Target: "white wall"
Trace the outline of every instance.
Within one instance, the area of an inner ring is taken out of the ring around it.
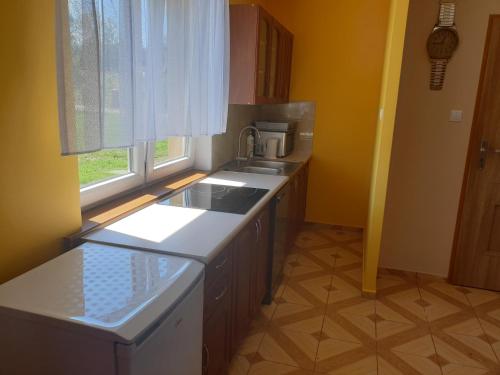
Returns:
[[[393,150],[391,162],[387,204],[384,225],[380,266],[411,271],[447,276],[467,150],[482,60],[489,15],[500,13],[500,0],[457,0],[457,11],[456,22],[460,37],[460,46],[449,65],[444,89],[440,91],[429,91],[430,64],[426,52],[426,40],[437,18],[439,0],[411,0],[410,5]],[[449,112],[453,109],[464,110],[464,119],[462,123],[448,122]]]

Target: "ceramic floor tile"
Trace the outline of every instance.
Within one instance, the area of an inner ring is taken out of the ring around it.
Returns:
[[[443,299],[447,300],[451,303],[457,304],[460,308],[467,308],[471,306],[463,290],[463,288],[452,285],[444,281],[439,281],[435,282],[428,282],[423,286],[419,286],[421,289],[421,294],[423,289],[427,292],[435,294]]]
[[[405,333],[406,332],[414,330],[418,328],[418,326],[411,324],[407,324],[386,320],[378,320],[376,323],[376,336],[379,346],[384,344],[385,340],[389,341],[393,341],[400,342],[397,338],[397,336]]]
[[[483,319],[478,319],[485,333],[485,337],[488,341],[492,347],[499,360],[500,360],[500,328],[498,325],[494,324],[487,320]]]
[[[398,365],[392,365],[382,357],[379,355],[377,356],[378,370],[378,375],[403,375],[403,372],[398,369]]]
[[[250,330],[250,334],[258,333],[264,331],[267,326],[271,320],[275,310],[278,304],[274,301],[269,305],[261,305],[260,309],[255,319],[251,323]]]
[[[304,262],[303,264],[299,264],[294,267],[291,272],[288,276],[288,282],[295,280],[303,280],[309,278],[326,275],[331,276],[332,270],[328,268],[321,267],[318,263],[313,264],[309,261],[310,262]],[[306,265],[305,264],[309,264],[310,266]]]
[[[323,324],[325,309],[321,308],[307,306],[287,303],[285,303],[278,306],[270,324],[276,327],[291,330],[308,333],[320,332]]]
[[[331,288],[331,284],[332,276],[321,272],[312,272],[310,273],[296,276],[290,279],[281,297],[283,301],[298,304],[303,304],[309,306],[325,306],[328,300],[329,292]]]
[[[379,321],[377,324],[377,346],[379,350],[394,351],[426,357],[436,354],[430,330],[428,327],[403,324],[389,321]]]
[[[470,304],[474,307],[480,307],[486,304],[490,304],[492,302],[500,302],[500,294],[496,292],[479,289],[469,288],[463,288],[464,293]]]
[[[352,242],[348,244],[344,245],[359,254],[362,255],[363,251],[363,244],[362,240],[357,240],[359,241]]]
[[[335,274],[339,274],[339,273],[343,275],[343,277],[349,279],[351,283],[355,285],[359,288],[361,288],[362,278],[362,267],[358,265],[354,265],[350,267],[345,267],[340,271],[335,272]]]
[[[324,306],[324,303],[321,301],[317,301],[316,299],[305,296],[303,296],[301,290],[295,285],[287,285],[284,290],[281,296],[275,299],[276,303],[280,304],[287,303],[303,305],[308,307],[319,306]]]
[[[462,312],[446,318],[431,323],[431,330],[435,332],[438,331],[442,331],[448,333],[453,333],[462,335],[473,336],[478,337],[484,335],[484,332],[477,317],[475,315],[468,312]]]
[[[397,309],[400,314],[413,321],[426,321],[426,314],[424,309],[429,303],[421,298],[419,290],[415,287],[410,287],[408,288],[399,288],[394,292],[386,295],[382,298],[380,298],[376,301],[383,301],[386,305],[390,306],[393,310]]]
[[[292,275],[297,274],[296,270],[302,268],[307,270],[308,269],[324,270],[325,272],[329,273],[333,272],[332,271],[334,259],[332,256],[330,262],[325,262],[324,260],[314,256],[312,252],[308,253],[299,253],[295,261],[290,263],[291,266],[293,266],[293,270]]]
[[[489,321],[493,324],[500,326],[500,300],[495,299],[475,306],[474,311],[478,317]]]
[[[360,254],[354,251],[345,249],[339,249],[336,255],[335,256],[335,268],[338,269],[347,266],[356,265],[361,263],[362,262],[362,258]]]
[[[433,322],[444,318],[448,318],[453,315],[461,312],[465,308],[469,308],[469,305],[465,306],[460,303],[454,303],[451,298],[443,298],[443,296],[440,296],[425,289],[420,290],[422,305],[424,308],[426,317],[429,322]],[[466,304],[468,302],[465,300]]]
[[[356,286],[352,284],[348,281],[342,278],[338,275],[334,274],[332,278],[332,283],[328,298],[328,304],[331,305],[340,303],[344,303],[348,300],[355,299],[359,299],[361,296],[361,290]]]
[[[246,357],[241,355],[235,355],[230,364],[228,374],[231,375],[246,375],[248,372],[250,368],[250,363]]]
[[[332,227],[328,228],[320,229],[318,232],[330,238],[334,241],[338,242],[357,241],[361,240],[363,235],[361,230],[355,230],[348,228],[336,228]]]
[[[338,362],[333,366],[325,373],[331,375],[377,375],[377,359],[376,355],[369,355],[367,356],[361,356],[361,359],[357,360],[349,360],[344,363]],[[317,374],[320,372],[316,372]]]
[[[382,351],[378,351],[378,375],[441,375],[441,369],[439,364],[436,360],[435,356],[426,357],[403,353],[402,352]]]
[[[380,277],[381,276],[377,277],[377,295],[382,296],[384,295],[395,288],[404,285],[408,285],[407,281],[403,279],[388,278]]]
[[[375,310],[381,321],[382,320],[396,322],[404,324],[416,324],[416,322],[422,321],[419,319],[412,319],[413,315],[409,313],[406,309],[402,309],[399,305],[392,303],[387,300],[377,300],[375,303]]]
[[[410,337],[405,340],[401,343],[392,345],[390,350],[402,353],[415,355],[428,358],[435,355],[436,353],[431,335],[424,331],[422,336],[421,333],[411,335],[417,337]],[[415,330],[411,332],[412,334]]]
[[[417,285],[417,274],[413,272],[404,271],[385,268],[379,268],[378,273],[378,277],[384,279],[390,279],[406,283],[406,284]]]
[[[329,247],[331,248],[326,248],[314,250],[311,250],[306,253],[310,258],[321,264],[324,268],[328,267],[332,268],[334,266],[338,253],[340,249],[339,247]]]
[[[328,311],[335,311],[340,314],[345,315],[371,316],[375,313],[375,300],[362,297],[356,297],[340,303],[328,306]]]
[[[489,343],[483,338],[461,335],[440,333],[438,334],[434,333],[433,338],[437,352],[444,362],[443,366],[449,363],[470,367],[494,369],[498,369],[498,362]]]
[[[488,374],[493,375],[494,373],[487,369],[481,368],[477,368],[462,366],[450,363],[443,366],[442,365],[442,369],[443,375],[486,375]]]
[[[360,331],[358,327],[352,327],[350,323],[346,323],[346,319],[338,315],[326,315],[324,321],[322,329],[321,339],[330,338],[339,341],[344,341],[358,343],[362,345],[363,341],[371,339],[370,331],[367,336],[363,329]]]
[[[335,340],[330,338],[324,338],[320,343],[317,353],[316,366],[315,370],[318,372],[334,373],[355,363],[366,361],[370,361],[369,358],[375,357],[376,353],[375,349],[366,346],[360,343]]]
[[[267,361],[260,361],[260,362],[253,364],[248,373],[250,375],[313,375],[313,372],[290,366],[278,363]]]
[[[359,343],[368,348],[376,349],[376,323],[373,318],[373,314],[366,310],[364,315],[360,314],[342,313],[332,310],[328,310],[325,319],[323,326],[322,338],[325,339],[325,338],[342,341],[346,341]]]
[[[315,249],[319,247],[324,246],[332,245],[332,240],[328,238],[313,231],[301,231],[295,241],[295,245],[300,249],[308,250],[309,249]]]
[[[263,339],[257,353],[257,357],[270,361],[309,370],[313,370],[317,350],[319,342],[315,335],[302,332],[270,327]]]

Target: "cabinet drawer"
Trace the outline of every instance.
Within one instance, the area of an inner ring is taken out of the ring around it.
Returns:
[[[205,319],[209,318],[216,309],[218,305],[224,303],[231,294],[231,288],[230,275],[225,275],[219,278],[207,289],[205,289],[204,302],[204,317]]]
[[[210,287],[218,278],[229,274],[232,268],[232,244],[224,249],[216,258],[207,265],[206,269],[205,284],[205,288],[209,289]]]

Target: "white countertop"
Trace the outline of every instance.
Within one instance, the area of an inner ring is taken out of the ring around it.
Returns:
[[[287,176],[276,176],[225,171],[219,171],[199,182],[212,184],[260,188],[269,190],[259,202],[244,215],[226,213],[204,210],[154,204],[132,214],[106,227],[83,237],[87,241],[116,245],[162,253],[193,258],[207,264],[222,250],[251,219],[255,215],[263,208],[288,180]]]

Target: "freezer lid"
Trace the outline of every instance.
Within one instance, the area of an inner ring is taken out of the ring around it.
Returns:
[[[180,301],[190,290],[203,274],[204,266],[195,260],[104,245],[86,243],[0,286],[0,310],[4,312],[13,310],[25,312],[28,316],[54,319],[77,325],[81,331],[82,326],[96,329],[97,333],[102,332],[104,338],[108,337],[118,341],[130,343]]]

